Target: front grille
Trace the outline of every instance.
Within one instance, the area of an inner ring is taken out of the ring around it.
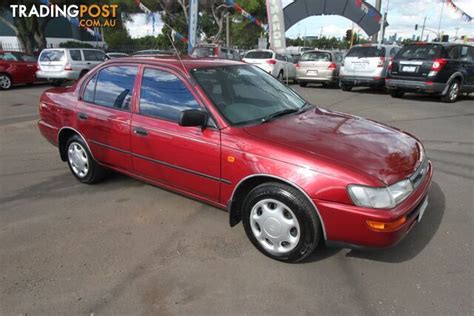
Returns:
[[[424,178],[428,172],[428,167],[429,167],[428,163],[428,159],[425,157],[420,165],[410,178],[411,181],[415,189],[416,188],[417,188]]]

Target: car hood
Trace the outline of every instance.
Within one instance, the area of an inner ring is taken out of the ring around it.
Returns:
[[[318,107],[297,115],[290,115],[262,124],[245,127],[246,131],[255,137],[297,149],[312,155],[329,160],[366,173],[389,185],[409,176],[414,172],[420,161],[423,150],[420,143],[413,137],[401,131],[364,118],[327,110]]]

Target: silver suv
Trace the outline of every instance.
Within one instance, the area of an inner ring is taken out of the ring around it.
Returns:
[[[38,69],[36,73],[36,78],[43,78],[53,82],[53,84],[60,84],[66,80],[75,80],[81,77],[91,69],[105,60],[109,58],[103,51],[97,49],[73,48],[53,48],[49,49],[44,49],[40,54],[38,60]]]
[[[340,70],[340,85],[343,91],[349,91],[355,86],[382,87],[385,85],[385,78],[387,74],[387,69],[391,58],[400,50],[400,46],[388,45],[365,44],[363,45],[356,45],[351,48],[345,57]]]

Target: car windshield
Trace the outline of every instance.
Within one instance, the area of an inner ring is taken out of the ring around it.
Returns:
[[[422,45],[408,45],[402,48],[396,56],[395,59],[431,59],[440,58],[442,51],[442,46],[435,44],[426,44]]]
[[[197,57],[210,57],[215,56],[215,51],[214,47],[197,47],[193,49],[192,56]]]
[[[256,67],[248,65],[233,65],[210,68],[200,68],[192,70],[192,75],[204,91],[213,102],[219,111],[227,120],[231,125],[240,125],[264,122],[281,115],[286,115],[301,110],[307,102],[299,96],[292,90],[268,74]]]
[[[63,50],[45,50],[41,53],[40,57],[40,61],[62,61],[65,59],[65,55]]]
[[[365,46],[356,46],[351,49],[348,53],[346,57],[356,57],[360,58],[377,57],[384,57],[385,55],[385,48],[383,47],[371,46],[363,47]]]
[[[331,56],[329,53],[323,52],[306,52],[301,56],[300,61],[331,61]]]
[[[251,59],[270,59],[273,57],[273,53],[272,52],[264,51],[251,51],[247,53],[244,58]]]

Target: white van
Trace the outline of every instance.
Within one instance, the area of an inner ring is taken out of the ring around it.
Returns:
[[[103,51],[97,49],[79,48],[51,48],[42,50],[38,59],[38,69],[36,73],[36,78],[43,78],[53,82],[53,84],[59,85],[66,80],[75,80],[81,77],[91,69],[105,60],[109,58]]]

